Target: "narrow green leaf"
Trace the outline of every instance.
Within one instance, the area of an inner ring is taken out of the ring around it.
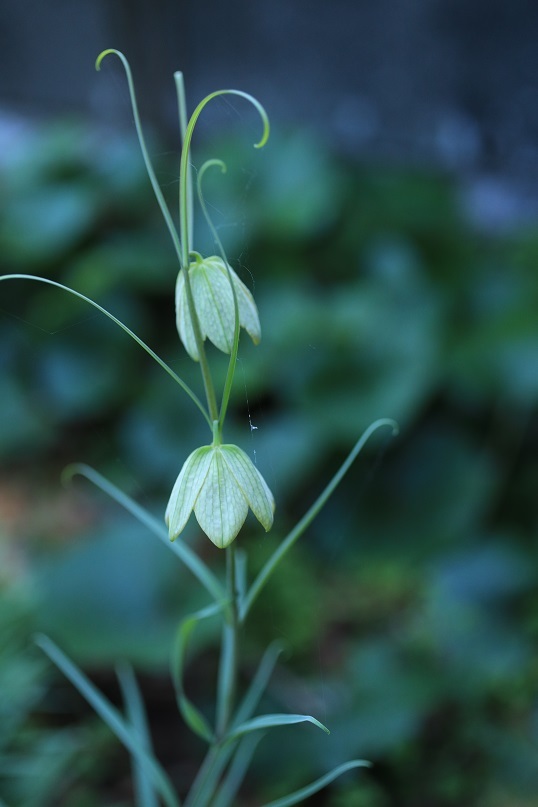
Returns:
[[[201,807],[201,805],[208,805],[214,793],[220,778],[233,753],[235,746],[231,744],[225,747],[218,745],[214,745],[210,746],[188,794],[186,797],[184,807]]]
[[[172,677],[174,684],[178,706],[185,721],[194,733],[209,742],[214,741],[214,732],[203,715],[186,696],[183,687],[183,674],[188,640],[193,630],[199,622],[216,615],[222,611],[225,607],[223,603],[217,603],[200,610],[181,621],[177,634],[173,649],[171,668]]]
[[[355,760],[343,764],[334,769],[329,773],[321,777],[309,785],[286,796],[276,800],[267,803],[262,807],[290,807],[303,801],[321,790],[337,778],[350,770],[361,767],[370,767],[372,764],[364,760]]]
[[[369,426],[360,437],[344,462],[329,483],[304,515],[283,541],[266,563],[254,581],[245,599],[242,612],[239,620],[244,621],[249,611],[263,587],[279,563],[320,512],[351,466],[372,434],[382,427],[389,426],[394,434],[398,434],[398,426],[395,420],[384,418],[376,421]]]
[[[247,586],[247,563],[248,559],[247,554],[242,548],[236,548],[234,557],[235,567],[235,585],[237,601],[237,608],[239,613],[241,610],[243,601],[246,594]]]
[[[255,736],[248,736],[243,738],[240,742],[234,757],[224,779],[220,785],[218,793],[212,803],[212,807],[231,807],[235,802],[236,796],[242,784],[251,762],[257,747],[264,735],[260,733]]]
[[[235,687],[235,683],[237,659],[237,634],[236,625],[227,620],[223,620],[221,639],[221,646],[218,675],[217,686],[216,721],[216,734],[220,737],[225,733],[231,717]]]
[[[133,729],[138,736],[141,745],[148,754],[153,755],[151,739],[142,697],[132,667],[128,664],[123,664],[118,666],[116,671],[126,707],[127,715]],[[133,774],[137,807],[159,807],[158,797],[152,781],[146,769],[137,758],[133,756]]]
[[[203,405],[196,395],[184,381],[142,340],[120,320],[107,310],[87,296],[71,288],[52,280],[43,277],[26,274],[10,274],[0,276],[0,281],[21,279],[26,280],[31,280],[53,286],[69,293],[86,302],[98,310],[114,322],[147,352],[179,385],[191,399],[201,412],[211,429],[212,427],[212,422]]]
[[[135,89],[130,66],[128,61],[123,53],[115,49],[106,49],[99,54],[96,61],[96,70],[100,70],[102,61],[107,55],[112,54],[119,58],[123,66],[126,75],[134,120],[138,139],[146,169],[149,178],[155,195],[171,237],[178,258],[181,265],[181,244],[171,215],[161,190],[150,159],[145,140],[139,115]]]
[[[200,770],[200,774],[194,783],[185,803],[185,807],[193,807],[198,804],[206,804],[215,792],[217,785],[222,774],[229,762],[239,750],[241,740],[228,742],[221,746],[211,748],[208,753],[207,761]],[[249,719],[256,708],[260,698],[266,687],[282,648],[278,642],[274,642],[266,651],[262,659],[254,677],[235,715],[233,725],[238,725]],[[263,733],[257,732],[257,739],[261,739]]]
[[[229,741],[234,740],[244,735],[257,730],[280,726],[296,724],[304,722],[309,722],[321,729],[328,734],[330,734],[329,729],[312,716],[296,714],[271,714],[257,717],[242,723],[238,726],[233,728],[230,733],[226,738]]]
[[[254,677],[235,715],[234,725],[238,725],[249,719],[257,707],[258,703],[266,688],[277,661],[283,649],[281,643],[277,642],[273,642],[267,649],[264,654]]]
[[[46,636],[40,635],[35,638],[36,643],[71,682],[125,746],[146,769],[162,799],[168,807],[181,807],[181,802],[174,792],[170,780],[156,759],[146,751],[133,731],[126,723],[118,711],[99,691],[76,665]]]
[[[180,558],[187,567],[213,597],[216,601],[222,601],[225,596],[223,588],[218,580],[200,558],[183,542],[170,542],[168,532],[164,524],[155,518],[131,498],[91,467],[84,464],[74,464],[67,467],[62,474],[62,479],[66,480],[75,475],[82,475],[106,493],[136,518],[139,522],[143,524]]]
[[[182,264],[185,268],[188,264],[190,242],[188,238],[189,226],[188,220],[189,210],[186,200],[188,195],[187,188],[189,173],[188,167],[191,142],[196,123],[204,107],[214,98],[226,95],[234,95],[244,98],[254,105],[262,120],[263,126],[263,132],[260,141],[255,144],[254,148],[262,148],[267,141],[270,131],[269,121],[264,108],[254,97],[242,91],[225,89],[216,91],[208,95],[197,105],[188,122],[183,140],[183,144],[180,165],[180,239],[182,247]]]

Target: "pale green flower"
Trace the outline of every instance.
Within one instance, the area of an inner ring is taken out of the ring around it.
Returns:
[[[174,540],[183,530],[193,509],[199,525],[217,547],[224,548],[234,540],[246,518],[249,507],[267,532],[272,527],[275,503],[272,494],[262,476],[244,451],[234,445],[217,445],[198,448],[186,460],[173,488],[166,511],[165,519],[169,529],[170,540]]]
[[[235,314],[232,290],[225,263],[220,257],[215,256],[204,258],[198,255],[189,266],[189,276],[195,307],[199,321],[202,339],[208,338],[220,350],[228,354],[232,351],[235,323]],[[256,345],[260,342],[261,331],[258,313],[252,294],[232,269],[228,267],[232,278],[237,298],[240,324],[248,333]],[[189,355],[195,360],[199,359],[186,294],[184,273],[182,269],[178,276],[176,287],[176,320],[179,336]]]

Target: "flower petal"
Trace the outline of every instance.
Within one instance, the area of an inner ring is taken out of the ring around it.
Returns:
[[[165,515],[165,520],[168,526],[170,539],[174,540],[182,531],[186,524],[208,474],[214,449],[210,446],[204,446],[191,453],[185,462],[172,490]]]
[[[198,361],[199,357],[189,310],[185,286],[185,280],[183,270],[180,270],[176,284],[176,293],[175,297],[176,303],[176,325],[181,340],[185,348],[193,360]]]
[[[237,535],[246,518],[248,511],[247,501],[236,481],[223,458],[222,446],[212,449],[213,453],[209,469],[201,490],[194,505],[194,511],[200,526],[214,544],[220,548],[224,548],[230,544]]]
[[[223,458],[227,466],[237,483],[254,514],[267,532],[273,523],[275,504],[273,496],[265,481],[246,453],[234,445],[223,445],[221,449]]]
[[[229,354],[232,348],[235,322],[232,292],[226,270],[221,271],[215,259],[207,259],[195,265],[190,271],[190,275],[195,305],[202,331],[218,349]]]
[[[255,345],[259,344],[261,337],[261,327],[257,308],[252,295],[248,288],[240,279],[233,270],[231,270],[238,301],[240,324],[247,332]]]

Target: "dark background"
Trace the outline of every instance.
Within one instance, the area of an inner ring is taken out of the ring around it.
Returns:
[[[34,115],[76,111],[90,112],[93,118],[127,117],[114,86],[99,80],[92,70],[95,55],[107,46],[122,49],[132,62],[146,113],[169,128],[175,120],[170,81],[173,70],[184,70],[192,96],[197,98],[216,86],[241,86],[263,99],[275,120],[293,125],[315,126],[332,145],[357,153],[423,161],[433,159],[479,170],[499,172],[534,182],[536,166],[537,88],[535,44],[538,32],[538,9],[532,0],[468,2],[464,0],[403,0],[396,5],[389,0],[317,2],[182,2],[137,0],[110,2],[53,0],[45,5],[37,0],[18,3],[5,0],[0,11],[2,54],[0,92],[4,105]]]

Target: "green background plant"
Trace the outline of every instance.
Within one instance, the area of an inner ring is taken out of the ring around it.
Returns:
[[[403,430],[396,444],[371,446],[255,607],[242,673],[246,680],[263,645],[276,634],[290,647],[282,678],[270,693],[276,712],[298,702],[321,705],[323,722],[332,724],[330,746],[309,732],[297,742],[282,731],[277,744],[260,744],[249,789],[266,800],[319,774],[351,753],[374,759],[364,788],[347,783],[320,798],[319,804],[410,805],[532,805],[537,786],[534,640],[536,635],[535,486],[537,474],[533,415],[536,399],[536,235],[524,230],[502,236],[475,232],[460,213],[457,186],[446,177],[418,170],[350,165],[306,138],[292,135],[251,159],[224,141],[210,149],[229,164],[225,183],[210,186],[229,254],[253,271],[265,338],[252,362],[250,344],[242,343],[230,435],[262,457],[285,526],[300,516],[349,448],[350,438],[381,414],[397,418]],[[24,640],[35,629],[48,631],[117,698],[116,684],[102,672],[120,650],[139,667],[160,756],[169,764],[180,752],[190,773],[199,752],[179,736],[171,691],[166,709],[160,695],[175,613],[187,613],[205,604],[186,574],[179,585],[167,553],[112,505],[80,484],[70,493],[57,491],[60,469],[70,461],[88,461],[161,516],[179,458],[205,439],[172,387],[112,325],[54,291],[14,287],[2,290],[2,384],[3,629],[19,636],[10,659],[2,657],[2,670],[37,657]],[[189,362],[180,355],[170,309],[170,280],[176,270],[134,145],[127,137],[104,139],[80,125],[64,124],[39,133],[39,145],[2,168],[4,192],[0,238],[3,272],[32,271],[74,286],[114,309],[190,382]],[[67,804],[129,804],[130,795],[100,757],[104,735],[71,693],[36,662],[46,708],[29,698],[22,706],[25,730],[1,740],[8,753],[39,760],[39,728],[54,737],[63,708],[64,726],[85,734],[95,765],[91,777],[56,768],[54,787]],[[207,691],[218,638],[210,624],[198,639],[188,674],[193,699]],[[260,568],[275,539],[253,533],[248,542],[252,565]],[[24,779],[2,779],[2,787],[15,804]],[[35,777],[46,805],[49,763]],[[21,600],[31,625],[9,609],[13,596]],[[163,154],[158,174],[173,180],[175,168]]]

